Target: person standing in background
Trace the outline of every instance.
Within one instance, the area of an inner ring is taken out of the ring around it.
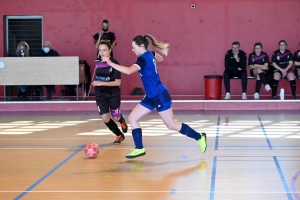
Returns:
[[[117,42],[115,34],[113,32],[109,32],[109,21],[106,19],[105,18],[102,22],[102,30],[100,32],[93,35],[94,41],[94,45],[97,50],[97,55],[98,59],[100,57],[99,50],[99,46],[100,42],[104,40],[109,42],[111,46],[111,49],[113,50],[114,48],[117,44]],[[113,57],[113,51],[112,50],[111,52],[111,57]]]

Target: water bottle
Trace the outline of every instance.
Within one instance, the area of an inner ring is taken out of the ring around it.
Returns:
[[[284,100],[284,90],[285,89],[281,88],[280,93],[279,95],[281,100]]]

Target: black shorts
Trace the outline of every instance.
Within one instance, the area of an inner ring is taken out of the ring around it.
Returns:
[[[171,97],[167,89],[161,93],[154,97],[150,98],[149,99],[146,95],[144,98],[140,103],[143,106],[149,109],[150,110],[152,110],[156,108],[157,111],[160,112],[167,110],[171,108],[172,102]]]
[[[293,73],[292,69],[289,69],[287,72],[286,76],[284,77],[286,80],[289,73]],[[274,69],[274,73],[278,72],[279,73],[280,73],[282,79],[282,72],[280,70],[276,69]]]
[[[255,69],[251,69],[250,72],[250,74],[253,78],[254,76],[253,70]],[[264,75],[266,76],[267,74],[267,70],[263,70]],[[256,77],[255,76],[255,78],[256,78]]]
[[[112,110],[116,109],[120,107],[121,101],[119,94],[118,96],[96,96],[96,102],[99,114],[102,115],[108,113],[109,113],[110,110]]]

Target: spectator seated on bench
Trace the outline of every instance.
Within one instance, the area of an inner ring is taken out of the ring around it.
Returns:
[[[264,84],[266,91],[269,91],[271,88],[269,84],[267,82],[267,77],[268,73],[267,72],[269,68],[269,58],[268,54],[262,51],[262,44],[259,42],[258,42],[254,44],[254,50],[249,56],[248,60],[248,64],[250,67],[250,75],[256,78],[256,84],[254,96],[254,99],[259,99],[260,88],[261,88],[262,83]]]
[[[227,100],[231,99],[230,88],[230,79],[237,77],[241,79],[242,89],[242,99],[245,100],[247,99],[246,91],[247,89],[247,78],[246,63],[247,59],[246,54],[244,51],[240,50],[240,43],[237,41],[232,43],[232,49],[227,51],[226,55],[225,56],[225,70],[223,74],[224,85],[225,87],[226,93],[225,100]]]
[[[293,55],[291,51],[287,49],[286,50],[287,44],[288,43],[284,40],[280,40],[278,44],[279,45],[279,49],[275,51],[274,52],[272,56],[272,65],[274,68],[273,78],[272,89],[272,99],[276,99],[277,97],[277,90],[279,82],[282,79],[286,79],[289,81],[292,92],[292,99],[296,99],[296,84],[295,75],[292,69],[291,68],[293,64]]]

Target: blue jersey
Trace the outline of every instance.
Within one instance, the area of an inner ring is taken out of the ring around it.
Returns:
[[[146,94],[147,97],[150,98],[154,97],[163,92],[166,88],[161,82],[160,78],[158,74],[157,69],[155,57],[155,52],[151,51],[148,50],[139,57],[138,56],[137,62],[134,64],[139,67],[139,71],[141,78]]]

